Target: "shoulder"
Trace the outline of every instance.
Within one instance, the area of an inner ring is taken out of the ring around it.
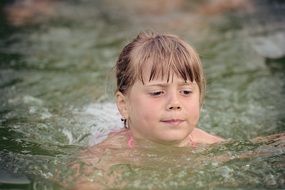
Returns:
[[[88,164],[93,164],[97,163],[100,159],[102,157],[106,154],[108,154],[113,151],[113,152],[117,150],[125,150],[127,147],[127,139],[128,131],[124,130],[116,132],[114,132],[110,133],[106,139],[98,144],[88,147],[87,147],[80,151],[78,155],[78,157],[83,163]]]
[[[210,144],[219,143],[223,141],[224,141],[224,139],[218,136],[210,134],[207,132],[203,130],[198,128],[194,128],[194,129],[190,135],[191,135],[192,140],[194,143],[203,144]]]
[[[127,144],[127,142],[129,134],[129,130],[125,129],[122,129],[122,130],[114,132],[109,133],[107,138],[101,142],[97,144],[90,147],[89,148],[89,149],[93,149],[104,148],[102,149],[111,148],[125,148],[125,147]]]

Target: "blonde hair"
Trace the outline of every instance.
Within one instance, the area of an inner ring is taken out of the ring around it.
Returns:
[[[199,88],[200,94],[200,105],[203,102],[205,90],[205,79],[201,62],[198,54],[190,45],[175,35],[167,34],[150,33],[142,32],[134,40],[125,46],[120,54],[116,64],[117,91],[125,94],[135,82],[137,80],[141,80],[144,85],[143,72],[147,64],[152,64],[149,79],[150,81],[160,76],[163,78],[167,76],[167,83],[174,74],[186,81],[196,82]]]

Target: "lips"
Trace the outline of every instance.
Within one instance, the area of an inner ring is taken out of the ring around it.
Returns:
[[[162,123],[164,123],[168,125],[174,126],[178,126],[183,122],[185,121],[181,119],[164,119],[166,120],[161,120]]]

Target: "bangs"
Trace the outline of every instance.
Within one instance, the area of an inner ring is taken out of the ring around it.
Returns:
[[[172,82],[174,74],[185,81],[192,81],[200,82],[201,78],[200,74],[201,72],[200,65],[200,61],[198,56],[196,52],[187,44],[182,41],[177,41],[177,38],[174,40],[172,36],[156,36],[156,37],[143,43],[134,53],[132,57],[134,62],[136,65],[135,72],[138,79],[144,84],[143,72],[145,72],[145,68],[150,67],[150,74],[148,79],[149,81],[160,78],[163,79],[167,78],[167,82]]]

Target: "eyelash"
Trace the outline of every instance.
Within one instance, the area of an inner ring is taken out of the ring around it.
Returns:
[[[156,96],[154,97],[160,96],[164,94],[164,91],[154,91],[156,92],[152,92],[148,93],[152,96]],[[192,92],[192,90],[182,90],[180,91],[179,91],[182,95],[187,96],[191,94]]]
[[[181,91],[183,95],[187,96],[191,94],[192,92],[192,90],[181,90],[180,93]]]
[[[150,92],[150,95],[153,96],[160,96],[165,92],[163,91],[156,91],[154,92]]]

